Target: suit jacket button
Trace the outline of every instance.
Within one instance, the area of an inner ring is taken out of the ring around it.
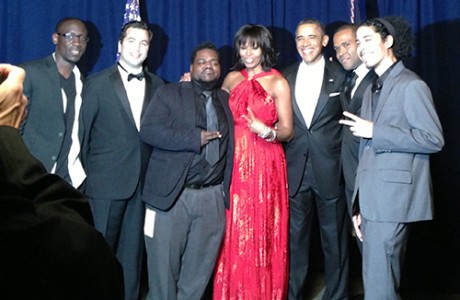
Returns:
[[[63,132],[59,132],[58,135],[60,137],[62,137],[64,135]]]

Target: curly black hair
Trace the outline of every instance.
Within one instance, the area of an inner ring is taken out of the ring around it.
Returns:
[[[400,60],[410,56],[412,51],[415,39],[412,33],[412,29],[408,23],[403,17],[397,16],[386,16],[388,17],[370,19],[363,22],[360,26],[366,26],[373,27],[376,33],[380,34],[383,40],[389,35],[393,35],[394,42],[392,47],[393,53],[398,60]],[[394,28],[387,28],[388,26],[384,25],[387,21]],[[382,19],[384,20],[382,23]]]
[[[217,48],[214,44],[208,41],[206,41],[197,45],[192,51],[190,58],[190,64],[193,64],[196,58],[198,52],[202,50],[207,49],[215,51],[217,54],[220,61],[220,56]]]

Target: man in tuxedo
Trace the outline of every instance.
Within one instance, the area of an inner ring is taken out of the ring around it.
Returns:
[[[363,242],[363,280],[366,299],[400,299],[399,288],[403,263],[411,222],[433,219],[433,209],[429,154],[440,151],[444,144],[441,125],[437,115],[429,88],[416,74],[406,68],[401,60],[410,54],[413,41],[411,30],[406,21],[398,16],[367,20],[357,28],[358,53],[361,59],[368,68],[373,68],[378,77],[372,86],[365,91],[360,117],[345,111],[344,115],[349,119],[340,121],[349,127],[355,136],[361,137],[356,182],[353,197],[353,221],[356,234]]]
[[[364,92],[371,84],[376,77],[375,72],[362,63],[357,52],[356,35],[357,24],[345,24],[338,28],[333,37],[333,46],[336,53],[336,58],[347,72],[340,98],[343,110],[359,116],[360,114],[362,100]],[[341,160],[341,167],[342,173],[345,183],[345,193],[347,201],[347,206],[350,218],[352,214],[351,209],[352,197],[355,181],[355,174],[358,163],[358,154],[360,138],[353,135],[350,130],[342,130]]]
[[[55,52],[47,57],[20,65],[26,70],[26,76],[24,84],[24,93],[28,99],[27,116],[22,125],[21,132],[24,142],[35,157],[39,159],[49,172],[57,174],[77,188],[81,186],[86,176],[81,164],[79,156],[80,150],[80,144],[78,138],[78,122],[81,103],[82,81],[82,76],[76,64],[84,54],[89,39],[86,27],[81,20],[74,18],[65,18],[58,22],[52,35],[52,41],[55,45]]]
[[[44,167],[29,151],[23,142],[17,129],[22,121],[26,106],[26,97],[22,95],[25,72],[17,67],[0,63],[0,74],[7,79],[0,85],[0,267],[0,298],[5,299],[123,299],[123,276],[120,264],[100,233],[93,228],[90,207],[83,195],[57,175],[49,174]]]
[[[144,210],[140,195],[150,152],[149,147],[140,141],[139,131],[141,118],[156,89],[164,83],[159,77],[143,69],[142,64],[146,59],[152,34],[145,22],[133,21],[124,25],[119,36],[118,50],[120,55],[118,63],[89,78],[85,84],[81,111],[82,135],[82,159],[87,175],[84,193],[89,197],[96,227],[104,236],[115,252],[123,267],[125,283],[125,299],[138,299],[143,249],[142,227],[144,218]]]
[[[346,220],[346,204],[343,185],[339,179],[341,136],[341,127],[338,122],[342,114],[340,99],[341,86],[344,79],[344,71],[338,63],[326,60],[322,53],[329,40],[323,25],[317,19],[305,19],[300,22],[296,30],[296,45],[302,61],[289,67],[283,72],[290,85],[293,102],[295,136],[285,147],[287,164],[290,204],[290,256],[289,299],[303,299],[303,289],[308,271],[315,203],[318,219],[322,246],[325,262],[325,274],[326,288],[323,299],[346,299],[348,295],[348,250]]]
[[[190,70],[191,81],[165,85],[158,90],[148,108],[141,127],[141,139],[153,147],[149,163],[143,194],[143,200],[146,204],[146,214],[144,230],[148,261],[149,285],[150,289],[147,299],[201,299],[214,269],[225,228],[225,207],[229,206],[229,188],[232,170],[233,156],[233,120],[228,104],[228,93],[216,87],[221,71],[218,53],[214,45],[208,42],[197,46],[192,52]],[[212,128],[215,123],[218,129]]]

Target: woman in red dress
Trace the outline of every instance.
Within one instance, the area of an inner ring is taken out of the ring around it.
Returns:
[[[262,25],[244,25],[235,35],[234,44],[236,65],[225,79],[222,88],[230,92],[229,104],[234,118],[235,132],[234,166],[230,193],[231,198],[230,208],[227,212],[226,229],[225,237],[216,268],[213,293],[215,299],[285,299],[287,294],[288,270],[288,197],[286,163],[281,141],[290,141],[293,135],[292,112],[289,85],[283,76],[273,68],[276,56],[272,43],[271,33]]]

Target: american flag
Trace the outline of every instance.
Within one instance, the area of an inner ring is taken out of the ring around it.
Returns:
[[[124,20],[123,25],[129,22],[134,20],[141,21],[139,5],[139,0],[127,0],[125,7]]]

